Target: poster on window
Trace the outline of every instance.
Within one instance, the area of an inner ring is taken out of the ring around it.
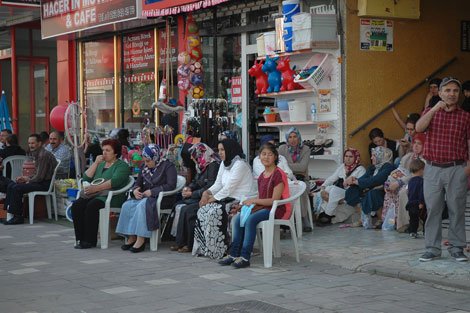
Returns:
[[[389,20],[375,19],[360,19],[360,50],[367,51],[374,51],[393,52],[393,21]]]

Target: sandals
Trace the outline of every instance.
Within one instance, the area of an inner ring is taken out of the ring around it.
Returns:
[[[191,251],[188,246],[184,246],[180,248],[177,250],[179,253],[186,253],[191,252]]]
[[[182,247],[174,245],[172,246],[170,246],[170,251],[177,251]]]

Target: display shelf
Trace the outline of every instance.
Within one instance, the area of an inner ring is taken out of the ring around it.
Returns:
[[[271,55],[268,56],[273,57],[277,57],[292,56],[309,54],[322,51],[324,49],[335,50],[339,48],[339,41],[335,40],[337,41],[330,41],[312,42],[311,48],[305,49],[296,50],[291,52],[284,52],[278,53]],[[260,56],[256,58],[258,59],[256,60],[262,60],[266,59],[266,56]]]
[[[289,56],[306,54],[310,54],[312,51],[312,49],[303,49],[294,51],[290,52],[284,52],[276,54],[270,55],[268,56],[271,57],[280,57]],[[266,56],[261,56],[257,57],[257,60],[265,60],[266,58]]]
[[[309,88],[307,89],[301,89],[289,91],[277,92],[270,93],[264,94],[259,94],[258,97],[273,97],[286,95],[301,94],[307,93],[311,93],[313,92],[313,88]]]
[[[310,121],[306,121],[302,122],[282,122],[264,123],[259,123],[258,126],[263,127],[270,127],[289,126],[309,126],[314,125],[317,123]]]

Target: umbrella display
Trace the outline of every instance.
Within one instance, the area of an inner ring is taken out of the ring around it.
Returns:
[[[2,91],[2,93],[0,101],[0,130],[7,129],[12,130],[12,124],[10,115],[7,103],[6,96],[4,91]]]

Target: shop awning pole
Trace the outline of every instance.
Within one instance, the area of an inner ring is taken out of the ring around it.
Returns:
[[[385,112],[395,106],[410,94],[434,77],[435,75],[443,70],[457,60],[457,57],[454,57],[451,59],[436,70],[429,75],[424,79],[411,88],[396,99],[392,101],[384,108],[372,117],[355,129],[349,134],[349,137],[352,137],[360,131],[365,129],[371,122],[375,120]]]

